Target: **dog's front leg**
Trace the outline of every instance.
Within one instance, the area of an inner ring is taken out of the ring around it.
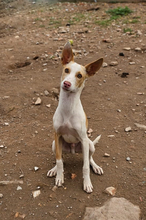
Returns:
[[[56,133],[55,134],[55,142],[56,150],[55,148],[56,152],[56,161],[57,173],[55,183],[57,186],[61,186],[64,182],[64,175],[62,156],[62,137]]]
[[[90,179],[90,171],[89,156],[89,142],[88,137],[86,140],[85,138],[82,142],[83,159],[83,188],[87,193],[91,193],[93,191],[93,187]]]

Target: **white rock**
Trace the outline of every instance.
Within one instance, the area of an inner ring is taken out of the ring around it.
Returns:
[[[141,124],[137,123],[134,124],[139,128],[146,130],[146,125]]]
[[[125,47],[127,48],[123,48],[124,50],[129,51],[132,49],[129,47]]]
[[[137,47],[136,49],[135,47],[135,51],[141,51],[141,48]]]
[[[135,65],[135,62],[129,62],[130,65]]]
[[[115,135],[108,135],[109,138],[111,138],[115,137]]]
[[[41,194],[41,191],[39,190],[34,191],[32,192],[33,198],[35,198]]]
[[[38,97],[35,103],[35,105],[40,105],[42,101],[41,101],[40,97]]]
[[[137,30],[137,34],[140,35],[142,35],[142,32],[139,30]]]
[[[110,157],[110,154],[106,153],[105,152],[104,157]]]
[[[36,171],[40,170],[39,169],[39,167],[35,166],[34,169]]]
[[[116,190],[114,187],[107,187],[105,191],[107,193],[113,196],[115,196]]]
[[[129,125],[129,127],[125,128],[125,132],[129,132],[133,130],[132,129]]]
[[[127,156],[126,161],[130,161],[131,159],[132,158],[128,157]]]
[[[19,186],[17,187],[17,191],[22,190],[22,188],[23,187]]]
[[[104,68],[108,66],[108,64],[104,62],[103,61],[102,67]]]
[[[51,104],[46,105],[47,108],[50,108],[51,106]]]
[[[118,62],[117,61],[113,61],[108,65],[113,66],[117,66],[118,64]]]
[[[0,199],[3,198],[3,194],[0,193]]]
[[[134,205],[130,202],[124,198],[118,198],[114,197],[109,200],[101,207],[96,207],[90,208],[92,207],[86,207],[86,211],[83,220],[121,220],[139,220],[140,218],[140,209],[139,207]]]
[[[4,148],[4,145],[0,145],[0,148]]]

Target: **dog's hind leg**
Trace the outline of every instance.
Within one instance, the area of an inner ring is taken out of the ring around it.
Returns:
[[[93,171],[97,174],[102,175],[103,173],[103,169],[97,165],[93,159],[93,157],[92,157],[95,151],[94,143],[95,144],[99,142],[97,141],[101,138],[100,137],[99,135],[93,142],[90,140],[89,145],[89,153],[90,157],[89,155],[90,159],[89,157],[91,168],[92,166]]]

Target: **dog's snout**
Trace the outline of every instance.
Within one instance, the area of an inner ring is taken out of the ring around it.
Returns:
[[[69,88],[71,85],[72,84],[68,81],[64,81],[64,86],[65,88]]]

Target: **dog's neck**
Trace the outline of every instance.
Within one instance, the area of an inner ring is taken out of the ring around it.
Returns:
[[[60,90],[59,103],[58,107],[61,108],[62,111],[65,112],[70,112],[70,113],[77,109],[79,106],[83,106],[81,104],[80,96],[82,91],[82,89],[80,89],[76,92],[74,92],[66,91],[61,88]]]

